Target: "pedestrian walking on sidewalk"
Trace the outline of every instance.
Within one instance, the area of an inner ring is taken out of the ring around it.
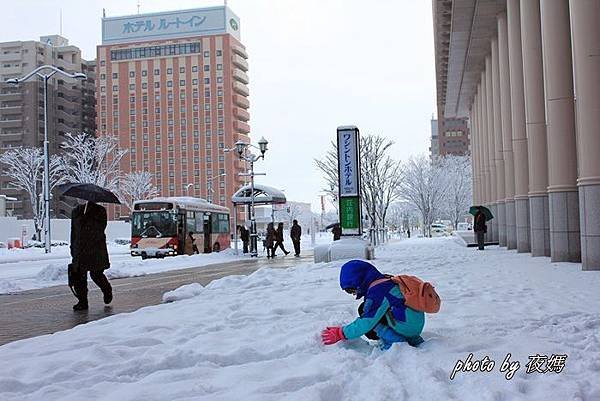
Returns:
[[[301,227],[298,223],[297,220],[293,220],[293,224],[290,230],[290,236],[292,240],[295,252],[295,256],[300,256],[300,244],[301,236],[302,232]]]
[[[240,233],[240,237],[243,243],[243,252],[244,254],[248,253],[249,246],[249,231],[244,225],[240,225],[239,228]]]
[[[71,240],[70,247],[72,262],[69,266],[69,274],[74,292],[79,302],[73,306],[73,310],[88,310],[88,302],[87,273],[89,270],[91,279],[102,290],[104,303],[109,305],[113,298],[111,286],[103,271],[110,267],[106,241],[105,231],[107,224],[107,213],[104,207],[93,202],[89,201],[79,205],[73,209],[71,219]]]
[[[484,236],[487,231],[486,218],[485,214],[479,209],[474,217],[474,224],[473,228],[477,239],[478,250],[484,250],[485,243]]]
[[[273,257],[275,256],[274,252],[279,248],[283,251],[285,255],[288,255],[290,252],[286,250],[283,244],[283,223],[279,222],[278,227],[275,231],[275,243],[273,249]]]
[[[267,252],[267,258],[270,258],[274,257],[274,249],[275,235],[276,235],[273,223],[271,222],[272,223],[268,223],[266,233],[265,245]]]

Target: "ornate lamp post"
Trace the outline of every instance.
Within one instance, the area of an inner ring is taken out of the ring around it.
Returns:
[[[51,253],[50,206],[50,194],[49,171],[49,151],[48,128],[48,116],[47,112],[48,102],[48,95],[47,88],[49,79],[57,73],[69,78],[85,80],[88,77],[82,73],[68,73],[52,65],[44,65],[37,68],[21,78],[7,79],[5,83],[17,85],[22,82],[28,81],[32,78],[37,79],[38,77],[42,79],[44,83],[44,179],[43,192],[45,211],[45,217],[46,221],[44,229],[45,233],[45,253]]]

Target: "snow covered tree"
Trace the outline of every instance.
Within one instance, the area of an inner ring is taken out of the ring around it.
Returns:
[[[468,213],[472,198],[472,177],[471,160],[469,156],[461,156],[447,155],[441,159],[441,167],[443,170],[446,181],[446,190],[443,203],[443,208],[445,213],[453,223],[455,229],[461,217]]]
[[[37,239],[41,239],[41,233],[45,229],[46,213],[50,213],[46,209],[43,197],[44,189],[44,156],[41,148],[23,147],[19,147],[8,150],[0,155],[0,163],[4,165],[4,174],[10,177],[11,183],[14,188],[22,190],[26,192],[29,200],[33,216],[34,227]],[[60,157],[56,155],[52,155],[49,162],[49,174],[50,192],[57,185],[66,181],[62,169],[62,163]]]
[[[152,198],[158,195],[158,189],[152,184],[152,174],[145,171],[143,172],[135,172],[129,173],[123,177],[120,183],[120,197],[122,202],[131,210],[133,210],[133,205],[134,201],[148,199]]]
[[[333,140],[329,149],[322,159],[314,159],[317,169],[321,171],[327,187],[323,189],[336,209],[337,211],[337,204],[339,191],[338,186],[339,186],[338,175],[338,166],[337,145]]]
[[[402,174],[402,179],[398,188],[398,194],[400,198],[412,204],[420,212],[422,219],[424,236],[430,236],[431,225],[435,220],[439,213],[443,205],[447,185],[439,158],[430,159],[423,155],[412,157],[404,164]]]
[[[111,135],[96,137],[83,133],[73,135],[69,133],[65,135],[67,139],[61,146],[64,151],[62,167],[67,182],[86,183],[91,183],[112,191],[117,191],[119,182],[120,174],[119,165],[120,161],[127,151],[118,149],[118,138]]]

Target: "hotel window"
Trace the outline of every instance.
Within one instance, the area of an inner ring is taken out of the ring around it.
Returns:
[[[155,150],[157,153],[161,153],[162,149],[161,151],[161,146],[157,146],[156,145]]]
[[[198,98],[198,92],[199,91],[195,90],[193,92],[193,98],[196,99]]]
[[[217,83],[222,83],[223,81],[223,77],[217,77]]]
[[[172,68],[167,68],[167,74],[170,75],[172,74]]]
[[[180,99],[185,99],[185,92],[181,92],[180,95]]]
[[[154,85],[155,88],[159,88],[160,87],[160,83],[159,82],[155,82]]]
[[[224,156],[222,155],[219,156],[219,161],[222,162],[224,162]]]
[[[118,77],[118,73],[112,73],[112,77],[113,79],[117,79]]]
[[[197,125],[199,123],[199,119],[196,117],[194,117],[193,120],[193,124]]]
[[[168,121],[168,125],[171,126],[175,125],[174,124],[174,121],[170,119]]]
[[[101,81],[102,80],[106,79],[106,75],[105,74],[101,74],[100,77]]]
[[[192,83],[193,85],[197,85],[198,83],[198,79],[192,79]]]
[[[185,67],[180,67],[179,71],[181,72],[179,73],[185,73]]]
[[[219,116],[218,118],[218,122],[221,123],[223,122],[223,116]]]
[[[209,137],[211,136],[211,132],[208,128],[206,131],[206,136]]]
[[[220,103],[219,101],[218,105],[218,109],[223,109],[223,103]]]
[[[218,135],[223,135],[223,129],[218,129]]]
[[[160,95],[156,94],[158,95],[155,95],[155,101],[158,102],[160,101]]]
[[[194,131],[193,134],[193,136],[197,138],[198,136],[199,138],[199,131]]]
[[[204,109],[206,110],[210,110],[210,104],[206,103],[205,102]]]
[[[220,202],[224,202],[225,200],[225,196],[220,196]]]
[[[147,89],[147,83],[145,82],[143,83],[142,84],[142,89]]]
[[[171,191],[174,190],[174,184],[169,184],[169,188]]]
[[[156,159],[156,165],[161,165],[162,164],[161,159]]]
[[[148,134],[146,133],[143,134],[143,139],[146,140],[150,139],[148,138]]]
[[[219,148],[224,148],[224,143],[223,142],[219,142]]]
[[[160,75],[160,69],[154,69],[154,75]]]
[[[194,174],[195,176],[199,176],[200,175],[200,171],[196,169],[195,171],[194,169]]]
[[[211,143],[207,143],[206,145],[206,149],[211,149]]]
[[[187,149],[187,147],[184,143],[182,146],[181,144],[181,149],[182,151],[186,151]],[[185,171],[184,172],[185,174]]]
[[[198,105],[196,104],[194,104],[193,107],[193,111],[198,111],[199,109]]]
[[[134,76],[135,78],[135,73],[134,71],[130,71],[129,73],[129,77],[133,78]]]
[[[131,134],[130,139],[132,140],[130,141],[135,141],[136,137],[136,135],[135,134]]]
[[[131,109],[130,112],[130,116],[135,116],[135,109]]]
[[[217,70],[220,70],[218,71],[222,70],[222,64],[217,64]]]
[[[130,84],[129,87],[130,90],[135,90],[135,84]]]
[[[222,56],[222,50],[217,50],[216,53],[217,56]]]
[[[114,91],[118,91],[118,85],[113,85],[112,90]]]
[[[223,96],[223,90],[219,89],[217,92],[217,95],[221,97]]]
[[[193,147],[194,150],[199,150],[199,144],[194,144]]]
[[[167,87],[172,87],[173,85],[172,81],[167,81]]]
[[[225,188],[225,182],[221,181],[219,184],[220,188]]]
[[[168,100],[173,100],[173,96],[172,92],[169,92],[168,95]]]
[[[180,112],[183,114],[185,114],[186,110],[186,108],[183,104],[180,108]]]
[[[168,151],[172,152],[174,150],[174,146],[172,145],[168,145]]]
[[[210,79],[208,78],[204,78],[204,84],[210,84]]]
[[[156,120],[155,122],[155,126],[160,126],[161,125],[161,121],[160,120]]]
[[[135,122],[131,122],[130,125],[131,128],[135,128],[136,126]]]
[[[210,123],[210,117],[205,117],[205,123],[208,124]]]
[[[197,72],[198,68],[197,66],[192,66],[192,72]]]
[[[147,76],[147,70],[142,70],[142,76],[145,77]]]
[[[160,107],[156,107],[155,109],[155,113],[158,114],[160,113]]]
[[[168,134],[168,138],[171,139],[175,138],[174,137],[174,136],[173,132],[169,132]]]
[[[105,64],[105,60],[101,60],[100,62],[100,66],[105,66],[106,62]]]
[[[114,117],[118,117],[119,113],[118,111],[113,111],[113,115]]]
[[[173,158],[169,158],[168,162],[170,166],[171,165],[174,165],[174,160]]]
[[[204,65],[204,66],[203,68],[205,72],[208,72],[210,69],[210,65]]]
[[[180,80],[179,86],[180,85],[181,86],[185,86],[185,80]]]
[[[207,58],[211,55],[210,54],[209,51],[204,51],[204,57]]]

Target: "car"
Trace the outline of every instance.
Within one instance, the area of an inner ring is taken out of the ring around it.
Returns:
[[[435,223],[431,224],[431,236],[434,237],[443,237],[448,236],[448,232],[446,227],[444,224],[440,223]]]
[[[465,222],[461,222],[457,224],[457,231],[468,231],[470,230],[470,226],[469,223]]]

